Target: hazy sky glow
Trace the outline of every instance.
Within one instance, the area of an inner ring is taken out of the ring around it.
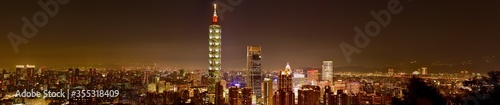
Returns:
[[[293,0],[244,0],[241,4],[233,7],[234,10],[223,13],[224,19],[221,23],[222,27],[222,69],[246,67],[246,45],[262,45],[263,68],[267,69],[276,68],[283,68],[288,61],[292,67],[321,67],[322,60],[333,60],[335,66],[359,65],[370,66],[382,66],[419,58],[463,60],[489,56],[500,55],[499,40],[500,11],[498,7],[499,1],[493,0],[466,1],[406,0],[399,0],[404,8],[403,12],[397,15],[393,15],[391,23],[386,27],[382,29],[378,37],[372,38],[371,43],[358,54],[352,55],[352,62],[348,65],[339,47],[340,42],[344,42],[352,44],[355,33],[353,27],[358,26],[363,27],[366,22],[374,20],[370,13],[371,9],[377,11],[387,8],[387,0],[325,0],[315,1]],[[38,5],[36,0],[3,0],[0,4],[0,67],[12,67],[16,64],[34,64],[39,65],[62,64],[113,64],[117,63],[126,64],[151,64],[156,62],[161,65],[188,68],[208,68],[208,28],[210,24],[212,12],[212,1],[204,0],[86,0],[72,0],[68,4],[60,6],[58,15],[50,19],[47,25],[39,29],[38,34],[27,43],[19,45],[19,53],[15,53],[6,35],[10,32],[20,34],[23,23],[20,18],[25,16],[30,19],[35,12],[42,10]],[[227,4],[226,0],[221,1]]]

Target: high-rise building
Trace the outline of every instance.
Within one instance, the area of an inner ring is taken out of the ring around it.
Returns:
[[[210,94],[214,94],[215,92],[215,85],[219,80],[220,73],[221,67],[221,27],[218,22],[217,7],[216,3],[215,5],[214,3],[214,12],[212,18],[212,23],[209,27],[209,82],[208,91]]]
[[[294,103],[295,96],[293,92],[292,73],[291,67],[290,67],[288,63],[287,64],[285,70],[281,71],[278,77],[278,90],[274,93],[273,100],[273,105],[294,105],[295,101]]]
[[[18,81],[23,79],[24,78],[23,71],[22,70],[26,67],[23,65],[16,65],[15,78],[14,84],[18,85],[16,84],[20,83]]]
[[[249,76],[248,75],[249,79],[247,79],[247,83],[249,87],[252,87],[253,91],[258,98],[262,97],[262,87],[261,89],[262,82],[261,63],[261,47],[259,46],[247,46],[247,68]]]
[[[350,105],[348,101],[349,101],[348,99],[348,95],[343,92],[343,90],[337,90],[337,94],[333,96],[334,100],[333,99],[333,103],[335,103],[335,105]]]
[[[235,86],[231,86],[229,89],[229,105],[252,105],[252,94],[253,96],[252,88],[250,87],[241,88],[241,89]],[[222,104],[216,104],[219,105],[224,105]]]
[[[73,68],[68,68],[67,74],[66,74],[68,81],[69,79],[69,84],[73,84],[74,83],[73,76],[73,72],[74,74]]]
[[[229,87],[229,105],[240,105],[239,90],[236,86],[233,86]]]
[[[90,85],[88,89],[96,89],[95,82],[96,84],[96,79],[95,81],[96,75],[95,77],[96,73],[96,69],[94,68],[89,68],[88,75],[89,79],[89,83]]]
[[[333,82],[333,75],[334,77],[333,70],[333,61],[323,61],[322,70],[322,80],[325,81],[329,81]]]
[[[278,84],[278,88],[281,90],[286,90],[286,91],[290,90],[291,91],[293,87],[292,80],[292,73],[290,65],[287,63],[286,67],[284,71],[280,71]]]
[[[150,81],[150,76],[151,72],[148,68],[148,70],[144,71],[144,79],[143,80],[146,85],[149,85]]]
[[[80,72],[80,70],[81,69],[77,68],[74,70],[74,74],[71,75],[73,75],[73,79],[74,83],[79,83],[80,79],[79,81],[80,77],[80,74],[79,76]]]
[[[35,65],[26,65],[27,71],[27,76],[28,80],[32,79],[34,75],[34,73]]]
[[[334,97],[334,92],[332,92],[332,90],[330,86],[325,86],[324,89],[323,100],[323,104],[326,105],[335,105],[334,100],[335,100]]]
[[[303,85],[298,91],[298,104],[296,105],[319,105],[320,103],[320,93],[321,91],[319,86],[307,85]]]
[[[274,105],[272,104],[273,90],[273,81],[269,78],[264,78],[262,89],[263,90],[262,92],[262,96],[264,105]]]
[[[225,104],[224,102],[223,91],[224,89],[221,83],[222,82],[217,82],[216,87],[215,100],[216,100],[215,104],[217,105],[221,105]]]
[[[317,82],[319,78],[318,75],[318,70],[308,70],[307,73],[307,81],[312,85],[317,85],[318,83]]]
[[[423,75],[427,75],[427,67],[422,67],[421,70],[422,70],[421,74]]]
[[[241,99],[242,105],[252,105],[252,94],[253,96],[252,88],[250,87],[246,87],[242,89],[241,90]]]
[[[23,71],[21,70],[25,69],[25,65],[16,65],[16,67],[15,76],[19,77],[23,77],[24,75]]]
[[[34,75],[35,69],[35,65],[26,65],[27,70],[26,74],[27,73],[26,77],[28,81],[28,83],[29,89],[33,88],[35,84],[34,76],[35,74]]]

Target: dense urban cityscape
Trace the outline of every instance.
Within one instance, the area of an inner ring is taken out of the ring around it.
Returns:
[[[220,6],[228,6],[219,2],[213,2],[211,6],[211,17],[204,17],[211,22],[206,24],[209,32],[203,36],[208,36],[208,42],[204,46],[208,45],[208,67],[200,69],[193,67],[174,67],[161,63],[129,64],[86,64],[58,65],[20,64],[0,67],[0,105],[498,105],[500,101],[500,74],[499,61],[494,55],[488,56],[481,56],[480,60],[468,60],[454,63],[450,61],[425,58],[420,58],[376,67],[355,65],[345,66],[339,66],[337,60],[346,60],[350,64],[352,54],[359,54],[370,42],[368,38],[372,38],[380,34],[381,26],[385,27],[391,21],[391,17],[403,11],[398,0],[389,0],[388,9],[370,13],[376,19],[367,23],[364,31],[355,26],[354,30],[358,33],[354,36],[355,40],[353,46],[343,42],[339,45],[344,57],[335,59],[331,57],[313,61],[313,65],[304,66],[295,66],[295,62],[291,61],[283,62],[273,62],[281,64],[280,68],[273,69],[265,68],[266,54],[266,46],[258,44],[246,45],[245,55],[241,55],[246,62],[244,68],[228,69],[222,59],[226,53],[221,47],[232,43],[222,43],[225,37],[223,33],[224,25],[220,24],[222,19]],[[27,44],[27,38],[32,38],[27,33],[38,31],[35,26],[42,28],[44,22],[34,15],[31,26],[22,26],[22,34],[7,34],[16,53],[22,51],[18,47],[22,43]],[[40,5],[52,5],[54,8],[43,8],[45,12],[36,12],[43,14],[46,18],[58,15],[49,13],[65,5],[70,0],[51,0],[44,2],[40,2]],[[372,29],[379,30],[374,33]],[[364,42],[359,42],[361,37]],[[25,33],[26,29],[31,31]],[[480,67],[482,71],[476,70]]]
[[[2,98],[0,102],[9,105],[19,105],[23,104],[30,105],[57,105],[61,104],[80,105],[124,104],[137,105],[178,105],[182,104],[203,105],[331,105],[394,105],[393,101],[399,99],[407,100],[411,99],[410,94],[417,89],[426,94],[434,94],[441,97],[443,102],[437,104],[456,105],[463,105],[468,98],[475,96],[477,92],[482,93],[495,92],[500,72],[491,72],[487,74],[471,73],[465,70],[455,73],[430,73],[425,66],[411,73],[406,73],[393,69],[389,69],[385,72],[362,73],[350,72],[334,72],[333,61],[323,61],[323,68],[292,68],[291,64],[286,64],[281,71],[262,71],[259,75],[255,75],[256,70],[250,70],[260,68],[255,66],[260,60],[260,53],[253,53],[255,46],[249,46],[249,56],[248,61],[252,63],[247,71],[221,71],[220,80],[214,84],[208,71],[159,68],[155,65],[138,67],[106,68],[76,67],[76,68],[38,67],[34,65],[16,65],[14,69],[2,69],[1,88]],[[64,97],[30,96],[21,97],[15,95],[22,95],[23,90],[19,89],[25,89],[29,92],[46,90],[56,92],[61,90],[71,92],[75,90],[112,90],[112,92],[106,92],[101,95],[90,95],[84,96],[67,93]],[[485,104],[496,101],[493,94],[488,94],[489,97],[478,102]],[[420,101],[436,104],[433,100],[434,98],[417,95],[413,97],[424,98]],[[432,87],[436,93],[421,87],[409,85],[418,85],[419,81],[421,86]],[[214,93],[210,91],[210,85],[214,85]],[[260,82],[259,84],[253,82]]]

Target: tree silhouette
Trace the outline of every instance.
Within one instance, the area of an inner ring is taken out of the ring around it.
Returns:
[[[407,86],[408,91],[404,94],[404,100],[396,99],[398,98],[393,98],[392,104],[395,105],[445,105],[446,101],[442,96],[437,90],[437,89],[431,86],[428,86],[421,78],[413,77],[409,79],[410,83]]]
[[[487,76],[476,77],[469,81],[465,81],[462,83],[466,86],[469,86],[474,87],[472,86],[476,86],[479,88],[472,88],[473,91],[470,92],[467,97],[463,99],[463,104],[472,105],[477,105],[475,104],[484,105],[498,105],[500,102],[500,71],[491,71],[487,73]],[[489,86],[493,86],[493,89],[489,88]]]

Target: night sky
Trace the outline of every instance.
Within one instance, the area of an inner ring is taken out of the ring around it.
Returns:
[[[381,28],[380,34],[372,39],[367,47],[361,49],[361,53],[352,55],[352,61],[347,63],[339,46],[342,42],[354,45],[355,25],[363,29],[367,22],[375,20],[370,14],[371,10],[378,11],[387,9],[388,0],[242,0],[241,4],[231,5],[227,0],[220,0],[234,10],[218,14],[224,17],[221,23],[222,29],[222,69],[240,69],[246,66],[246,45],[262,45],[262,61],[264,69],[276,69],[283,68],[288,61],[293,68],[302,67],[321,67],[322,60],[334,60],[334,66],[360,65],[377,67],[412,60],[417,58],[450,59],[458,61],[496,55],[500,55],[500,30],[500,9],[498,0],[456,0],[452,1],[432,0],[400,0],[403,9],[401,13],[393,15],[390,24],[386,27]],[[35,12],[42,11],[36,0],[1,0],[0,5],[0,68],[11,68],[18,64],[52,65],[57,64],[138,64],[149,65],[156,63],[163,66],[202,69],[208,69],[208,27],[211,23],[212,5],[213,1],[203,0],[73,0],[65,5],[60,5],[58,14],[50,18],[47,25],[38,28],[38,34],[32,38],[28,38],[28,44],[19,44],[19,52],[15,53],[7,36],[9,31],[22,36],[21,30],[24,23],[20,20],[24,15],[30,20]]]

